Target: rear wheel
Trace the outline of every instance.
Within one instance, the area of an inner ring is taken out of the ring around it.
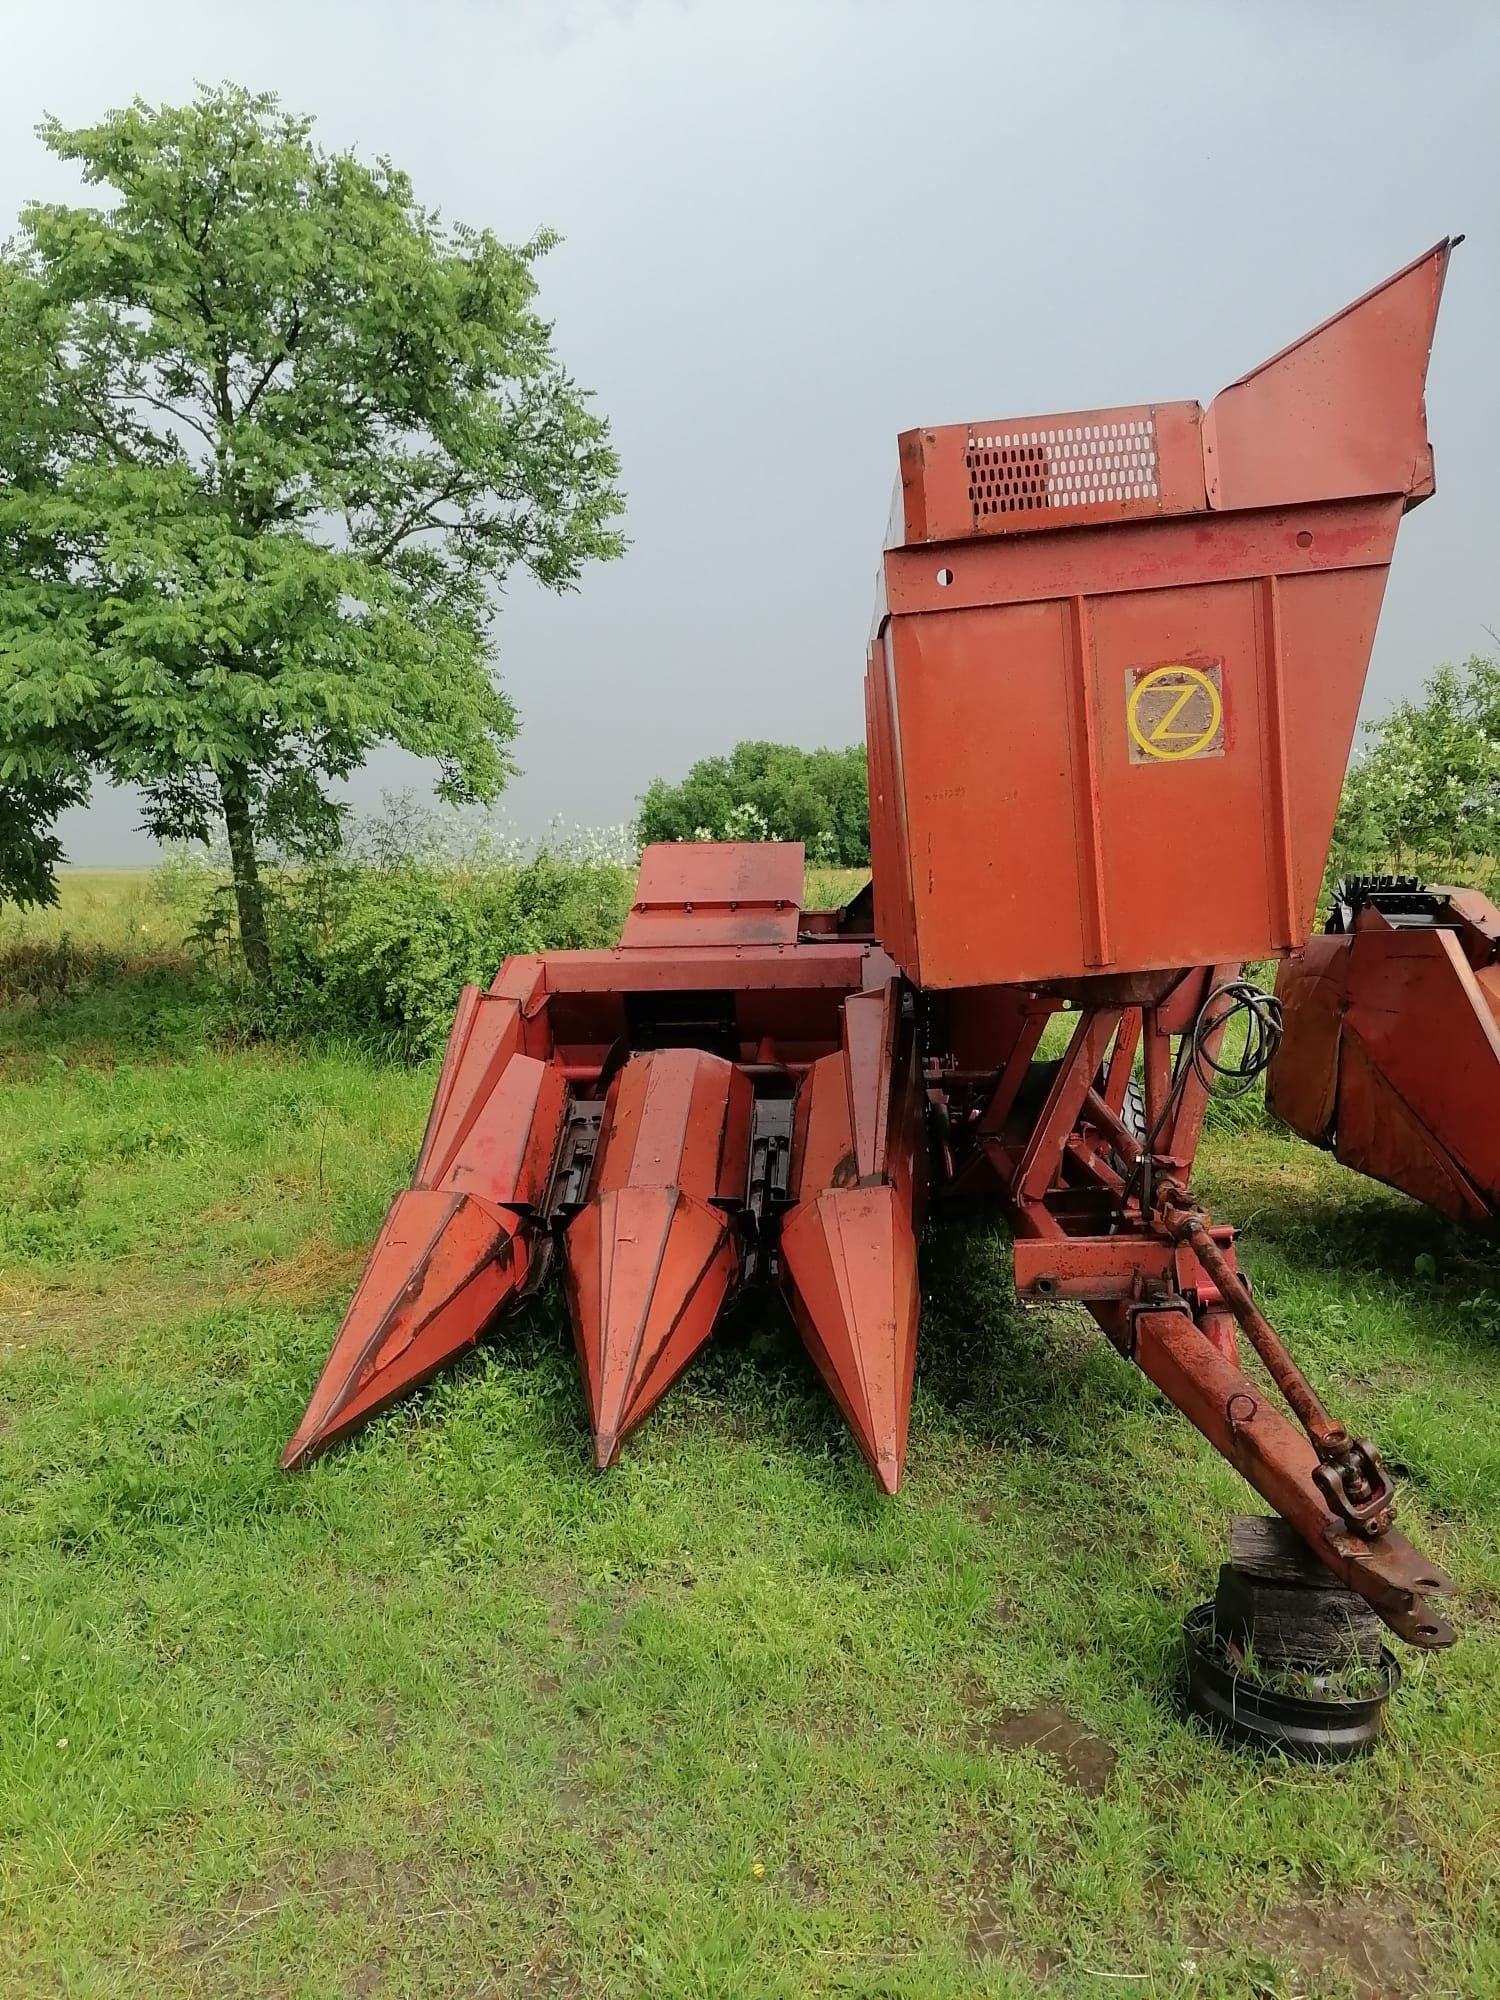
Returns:
[[[1147,1135],[1146,1109],[1143,1092],[1137,1080],[1133,1076],[1127,1083],[1124,1101],[1121,1110],[1122,1122],[1138,1143],[1144,1146]]]
[[[1016,1111],[1034,1116],[1041,1106],[1061,1067],[1061,1059],[1034,1062],[1016,1101]],[[1132,1076],[1128,1081],[1120,1115],[1127,1130],[1141,1145],[1145,1144],[1147,1133],[1145,1101],[1139,1082]],[[1107,1069],[1102,1065],[1095,1079],[1094,1088],[1101,1093],[1106,1089]]]

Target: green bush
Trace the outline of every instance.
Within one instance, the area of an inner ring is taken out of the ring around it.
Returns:
[[[459,990],[467,982],[486,981],[494,973],[476,911],[422,870],[352,871],[339,886],[337,913],[330,922],[327,905],[309,907],[310,897],[279,898],[272,926],[272,979],[262,1004],[271,1032],[328,1035],[376,1042],[400,1054],[421,1057],[442,1044]]]
[[[809,862],[819,866],[855,867],[869,865],[870,842],[865,748],[808,750],[761,740],[738,743],[729,756],[699,760],[679,784],[653,780],[642,800],[638,828],[640,841],[735,840],[796,840],[804,844]]]
[[[263,996],[238,991],[239,1004],[253,1009],[262,1032],[275,1036],[332,1038],[364,1042],[417,1061],[442,1049],[460,990],[467,982],[486,986],[509,954],[610,945],[617,941],[631,892],[632,874],[609,862],[579,861],[544,852],[525,864],[451,868],[406,861],[382,867],[345,862],[285,871],[273,879],[269,901],[273,975]],[[233,961],[225,949],[231,916],[227,887],[199,932],[199,942],[232,978]]]

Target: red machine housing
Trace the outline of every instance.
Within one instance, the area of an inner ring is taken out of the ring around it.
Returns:
[[[1475,890],[1427,887],[1414,879],[1374,878],[1342,884],[1325,932],[1281,965],[1276,986],[1286,1022],[1283,1040],[1268,1073],[1267,1104],[1277,1117],[1346,1164],[1460,1220],[1489,1223],[1500,1210],[1500,909]]]
[[[1239,965],[1305,942],[1400,514],[1433,490],[1422,387],[1450,245],[1446,241],[1216,399],[909,432],[866,672],[874,888],[838,914],[801,911],[802,851],[788,845],[649,847],[619,948],[508,959],[488,993],[464,993],[412,1187],[397,1198],[285,1463],[298,1466],[462,1350],[561,1261],[600,1465],[665,1393],[741,1285],[775,1283],[882,1487],[903,1477],[919,1318],[918,1243],[927,1194],[988,1197],[1010,1220],[1021,1298],[1076,1301],[1298,1531],[1326,1566],[1414,1645],[1443,1646],[1454,1634],[1433,1603],[1449,1580],[1394,1529],[1394,1488],[1375,1451],[1327,1411],[1252,1298],[1235,1262],[1233,1229],[1208,1219],[1189,1191],[1193,1159],[1231,1016],[1261,1007]],[[1073,1024],[1063,1053],[1042,1056],[1048,1024],[1065,1013]],[[1276,1393],[1238,1366],[1239,1336],[1250,1340]]]
[[[1444,243],[1215,399],[999,421],[906,433],[866,679],[876,931],[911,980],[927,989],[1003,985],[1263,958],[1304,943],[1309,935],[1400,514],[1433,490],[1423,402],[1426,364],[1449,251]],[[1188,840],[1198,894],[1163,894],[1164,869]]]

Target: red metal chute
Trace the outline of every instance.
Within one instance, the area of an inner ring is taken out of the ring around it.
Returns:
[[[1238,1273],[1232,1228],[1209,1219],[1189,1190],[1196,1147],[1230,1017],[1263,1007],[1240,963],[1305,947],[1400,516],[1433,489],[1422,386],[1450,246],[1447,241],[1218,397],[907,432],[865,676],[874,890],[838,914],[801,911],[802,851],[792,844],[649,847],[619,948],[509,959],[487,995],[464,994],[412,1190],[399,1195],[286,1461],[299,1465],[476,1338],[561,1258],[601,1465],[665,1393],[741,1285],[779,1284],[815,1362],[881,1485],[894,1493],[904,1472],[919,1321],[918,1242],[927,1192],[990,1198],[1010,1220],[1023,1301],[1077,1300],[1335,1572],[1415,1645],[1445,1645],[1453,1633],[1434,1603],[1449,1582],[1393,1528],[1394,1490],[1374,1445],[1350,1435],[1310,1386]],[[1302,963],[1318,1043],[1305,1094],[1325,1135],[1364,1050],[1400,1088],[1395,1057],[1328,979],[1315,945]],[[1439,939],[1421,949],[1465,990],[1487,976]],[[1039,1056],[1047,1023],[1065,1012],[1074,1024],[1061,1056]],[[1239,1339],[1254,1345],[1263,1373],[1239,1368]],[[1470,1183],[1489,1171],[1453,1150]]]

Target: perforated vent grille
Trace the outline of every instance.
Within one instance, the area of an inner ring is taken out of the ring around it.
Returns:
[[[1159,493],[1155,420],[1147,418],[970,436],[966,457],[970,499],[976,526],[990,517],[1156,499]]]

